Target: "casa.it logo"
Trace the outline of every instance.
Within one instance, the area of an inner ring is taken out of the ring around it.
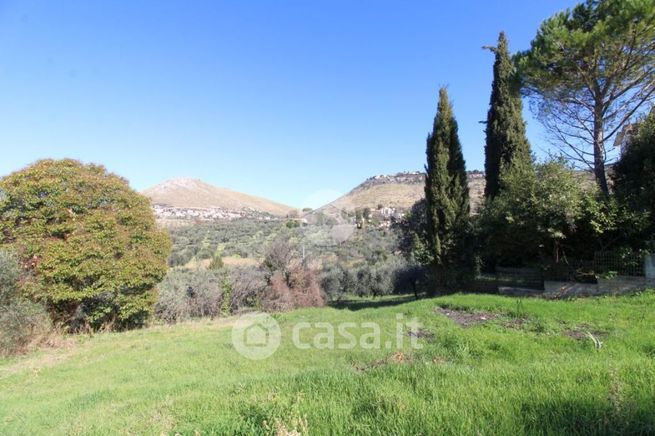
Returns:
[[[281,331],[279,325],[275,319],[269,315],[264,313],[252,313],[241,316],[235,324],[232,330],[232,342],[234,347],[238,353],[247,358],[254,360],[263,360],[273,355],[280,345],[281,339]]]

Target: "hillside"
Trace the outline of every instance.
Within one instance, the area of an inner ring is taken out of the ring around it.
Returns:
[[[120,333],[103,333],[70,341],[69,346],[12,359],[0,359],[0,434],[154,434],[259,434],[263,435],[388,434],[652,434],[655,424],[653,387],[655,383],[653,291],[634,296],[554,301],[528,299],[522,302],[506,297],[483,295],[458,295],[415,301],[401,298],[351,301],[338,308],[313,308],[275,315],[281,334],[279,350],[264,360],[251,360],[238,353],[232,341],[233,317],[160,326]],[[397,343],[398,313],[417,318],[421,325],[414,335],[403,325],[404,341]],[[334,327],[332,348],[317,339],[327,331],[318,322]],[[294,346],[293,332],[299,323],[307,323],[301,338],[305,347]],[[371,323],[377,326],[378,346],[371,346]],[[602,338],[603,348],[597,351],[589,335]],[[353,346],[340,330],[348,322]],[[421,348],[410,346],[414,339]]]
[[[424,173],[418,172],[407,172],[391,175],[379,175],[368,179],[345,195],[317,210],[330,215],[335,215],[344,210],[351,212],[357,209],[369,208],[373,210],[382,207],[403,210],[409,209],[413,204],[424,197]],[[468,177],[471,200],[472,210],[477,210],[484,196],[484,174],[478,171],[468,172]]]
[[[231,213],[237,215],[244,211],[251,211],[278,216],[284,216],[295,209],[289,206],[274,202],[270,200],[207,184],[200,180],[188,178],[178,178],[166,181],[145,190],[143,194],[151,199],[153,205],[158,206],[160,210],[169,209],[202,209],[210,211],[221,211],[227,214]]]

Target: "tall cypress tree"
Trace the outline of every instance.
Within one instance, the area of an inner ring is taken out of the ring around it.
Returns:
[[[530,146],[525,134],[525,123],[522,116],[522,103],[519,84],[515,72],[515,67],[508,50],[508,42],[505,35],[502,31],[498,39],[497,47],[491,49],[495,54],[495,61],[493,69],[494,76],[492,86],[492,90],[486,126],[485,165],[486,180],[485,195],[487,199],[495,197],[501,188],[500,184],[502,172],[519,162],[530,165],[531,161]]]
[[[426,150],[427,160],[425,193],[428,242],[440,284],[447,284],[446,274],[457,267],[462,258],[461,247],[462,236],[466,232],[469,220],[469,194],[465,164],[458,135],[458,128],[446,89],[442,87],[439,92],[439,100],[432,133],[428,135]]]

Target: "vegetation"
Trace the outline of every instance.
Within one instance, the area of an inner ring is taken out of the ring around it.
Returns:
[[[16,257],[5,251],[0,250],[0,356],[10,355],[26,351],[33,345],[38,345],[49,336],[51,329],[51,324],[47,313],[42,306],[29,301],[19,295],[19,286],[22,275]]]
[[[615,183],[617,195],[622,203],[633,210],[639,211],[648,215],[647,222],[641,233],[642,240],[652,239],[655,234],[655,185],[655,144],[655,110],[651,110],[650,114],[638,124],[632,137],[625,146],[625,150],[619,162],[615,167]]]
[[[533,99],[537,114],[565,154],[573,160],[591,168],[602,192],[609,194],[605,168],[612,145],[610,140],[626,126],[637,112],[655,96],[655,84],[652,79],[655,69],[655,3],[651,0],[586,0],[574,8],[557,14],[543,22],[529,50],[519,56],[524,92]]]
[[[433,434],[649,434],[654,427],[655,373],[654,292],[637,296],[597,298],[571,301],[518,300],[499,296],[457,295],[406,303],[393,299],[383,300],[384,306],[363,299],[343,308],[305,309],[275,316],[283,332],[281,349],[264,361],[250,361],[237,354],[231,345],[231,320],[204,321],[80,339],[73,349],[50,351],[19,359],[0,361],[0,432],[7,434],[89,434],[93,433],[212,434],[332,433]],[[377,322],[381,325],[382,341],[395,340],[395,321],[398,313],[421,321],[420,350],[410,350],[408,342],[399,350],[357,348],[353,350],[299,350],[290,342],[292,326],[301,321],[321,320],[336,325],[342,322]]]
[[[486,180],[485,191],[486,198],[492,198],[496,196],[501,186],[500,182],[503,172],[511,169],[513,163],[516,159],[524,166],[531,162],[530,146],[525,133],[525,124],[522,114],[522,102],[520,92],[520,85],[514,64],[509,53],[508,44],[505,33],[501,32],[499,36],[497,46],[491,49],[495,55],[495,61],[493,69],[494,75],[492,86],[492,91],[486,125],[485,166],[485,176]]]
[[[404,260],[400,255],[399,239],[401,226],[385,229],[378,228],[371,225],[358,229],[349,224],[300,226],[289,229],[281,222],[238,220],[171,230],[174,250],[169,260],[172,267],[197,265],[208,253],[220,252],[223,264],[234,258],[247,259],[253,265],[270,263],[272,259],[266,259],[273,245],[284,239],[290,244],[288,256],[302,257],[303,247],[307,264],[312,264],[322,288],[329,300],[338,300],[350,295],[366,296],[413,292],[413,281],[407,282],[408,274],[414,270],[415,260]],[[208,268],[215,265],[215,255]],[[279,265],[268,265],[274,269],[280,269]]]
[[[263,257],[266,245],[271,241],[280,230],[280,223],[276,221],[267,221],[243,219],[245,220],[223,221],[207,224],[196,225],[171,230],[172,252],[168,262],[172,266],[183,266],[195,259],[200,260],[213,258],[217,252],[223,257],[235,257],[259,259]]]
[[[218,270],[222,269],[225,265],[223,260],[220,254],[216,253],[213,257],[208,267],[211,270]]]
[[[212,270],[191,271],[183,270],[171,270],[159,286],[158,300],[155,306],[155,316],[165,322],[172,323],[205,317],[212,318],[219,315],[224,296],[223,281],[221,275]]]
[[[428,246],[431,252],[431,256],[437,279],[441,285],[451,286],[458,277],[452,277],[452,272],[462,267],[462,258],[464,236],[468,230],[470,207],[466,170],[458,135],[458,129],[446,88],[441,88],[439,94],[439,101],[432,132],[427,139],[426,153],[427,157],[425,190]]]
[[[580,216],[583,193],[578,179],[563,162],[554,161],[536,166],[536,171],[530,166],[516,166],[505,174],[502,180],[502,190],[486,207],[481,218],[482,233],[486,236],[485,245],[489,255],[499,264],[511,266],[524,265],[533,261],[556,260],[565,255],[564,247],[567,239],[574,231],[576,223]]]
[[[0,433],[5,434],[331,434],[647,434],[655,431],[655,338],[654,290],[627,296],[558,301],[517,299],[480,294],[418,299],[424,294],[480,289],[469,286],[482,269],[501,271],[501,267],[537,267],[541,287],[544,271],[565,265],[565,280],[606,279],[643,270],[643,254],[655,232],[655,110],[635,124],[630,124],[655,94],[655,5],[652,0],[589,0],[544,22],[529,50],[512,60],[503,32],[495,49],[494,78],[486,129],[486,203],[472,217],[466,169],[451,101],[445,88],[440,89],[437,111],[426,145],[425,195],[402,219],[371,192],[398,195],[386,178],[370,178],[364,185],[381,189],[357,189],[331,205],[339,217],[317,212],[307,221],[298,211],[260,199],[232,198],[277,209],[279,219],[257,212],[238,215],[260,218],[202,224],[171,230],[170,237],[156,227],[149,201],[102,167],[69,160],[43,160],[0,180]],[[236,353],[230,329],[239,314],[261,310],[270,312],[283,331],[281,349],[264,361],[252,361]],[[533,161],[522,117],[521,86],[566,152],[564,157]],[[70,347],[17,357],[48,341],[55,322],[75,334]],[[347,324],[361,340],[352,347],[316,345],[326,323],[341,334]],[[625,150],[614,171],[615,191],[607,184],[608,141],[617,135],[625,139]],[[154,190],[179,202],[201,182],[177,179]],[[315,341],[307,348],[291,343],[301,322]],[[610,260],[582,272],[571,266],[609,252]],[[592,167],[596,184],[574,169],[576,159]],[[362,346],[366,326],[377,325],[380,338]],[[415,331],[399,330],[398,322],[414,318],[422,324]],[[145,329],[118,333],[112,331],[145,326],[153,312],[153,323]],[[394,176],[421,182],[419,172]],[[227,191],[212,189],[211,196],[228,196]]]
[[[22,267],[31,272],[30,278],[22,285],[21,294],[46,305],[56,321],[64,323],[74,329],[89,327],[96,329],[108,326],[123,328],[141,325],[147,318],[156,299],[152,289],[166,273],[166,260],[170,248],[168,236],[156,228],[153,214],[148,200],[132,190],[124,179],[109,173],[101,166],[84,164],[68,160],[43,160],[0,180],[0,189],[3,193],[0,203],[0,245],[11,248],[19,255]]]
[[[302,307],[314,307],[321,306],[325,303],[324,296],[319,284],[317,275],[304,256],[302,257],[287,235],[281,235],[272,242],[267,250],[263,264],[267,271],[267,280],[270,285],[269,290],[262,297],[264,308],[273,311],[282,311]]]

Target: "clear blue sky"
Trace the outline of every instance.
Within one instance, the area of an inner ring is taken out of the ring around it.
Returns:
[[[495,43],[499,31],[506,30],[512,51],[527,48],[540,22],[557,11],[573,5],[574,1],[553,0],[429,1],[331,0],[223,1],[175,0],[7,1],[0,2],[0,175],[8,174],[42,157],[70,157],[103,164],[110,170],[127,178],[133,187],[140,190],[170,177],[187,176],[297,206],[315,206],[347,191],[371,175],[423,169],[425,140],[434,116],[438,87],[447,84],[454,103],[468,169],[483,169],[483,121],[488,107],[493,55],[480,47]],[[546,145],[537,122],[528,117],[530,140],[537,151]]]

